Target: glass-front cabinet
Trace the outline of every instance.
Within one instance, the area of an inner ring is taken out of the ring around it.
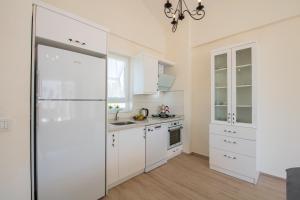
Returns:
[[[230,86],[231,80],[230,82],[231,72],[231,52],[229,51],[222,51],[215,54],[212,59],[213,67],[214,83],[213,91],[212,92],[214,95],[213,108],[213,112],[214,120],[226,123],[231,119],[226,118],[231,108],[230,101]]]
[[[255,43],[218,50],[212,53],[212,103],[212,122],[230,125],[254,126],[255,122],[255,118],[254,111],[255,107],[254,102],[254,78],[253,78],[255,63],[254,57]]]

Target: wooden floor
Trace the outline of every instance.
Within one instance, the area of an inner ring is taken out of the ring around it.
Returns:
[[[183,154],[173,159],[169,160],[167,164],[150,172],[150,173],[140,175],[110,190],[107,197],[104,199],[109,200],[281,200],[285,199],[285,181],[264,175],[261,175],[257,185],[251,184],[214,171],[208,168],[208,160],[195,155]]]

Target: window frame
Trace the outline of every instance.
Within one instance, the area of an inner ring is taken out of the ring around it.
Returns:
[[[120,112],[131,112],[132,108],[132,104],[131,101],[132,99],[131,94],[131,90],[130,71],[131,73],[130,66],[130,57],[122,55],[116,53],[110,52],[107,57],[107,68],[109,68],[109,63],[108,61],[110,58],[113,59],[124,61],[126,64],[125,68],[124,81],[125,98],[121,98],[109,97],[107,94],[107,105],[112,104],[125,103],[125,108],[121,109]],[[114,113],[115,111],[115,109],[110,109],[108,108],[109,113]],[[107,74],[107,81],[109,81],[109,78]],[[108,95],[108,90],[107,93]]]

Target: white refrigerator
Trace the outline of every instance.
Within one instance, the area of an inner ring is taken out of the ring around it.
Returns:
[[[36,123],[35,139],[36,181],[37,200],[97,200],[105,195],[105,148],[106,93],[106,60],[101,58],[91,56],[65,50],[42,45],[38,45],[37,50]]]

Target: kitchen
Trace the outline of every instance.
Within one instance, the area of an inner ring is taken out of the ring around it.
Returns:
[[[1,51],[0,96],[0,199],[13,200],[43,200],[150,199],[202,199],[213,200],[250,199],[295,200],[299,195],[299,165],[298,108],[299,96],[294,87],[298,84],[299,20],[299,1],[291,0],[287,3],[276,1],[243,1],[169,0],[161,1],[145,0],[113,1],[47,0],[3,0],[0,11],[3,38]],[[256,15],[251,14],[254,4]]]
[[[33,76],[32,83],[33,87],[32,98],[33,105],[32,114],[35,118],[32,128],[33,135],[32,139],[33,163],[32,171],[35,182],[33,187],[37,194],[37,199],[79,199],[104,197],[107,190],[127,180],[144,172],[148,172],[164,164],[170,159],[182,153],[184,142],[183,91],[170,91],[176,77],[167,73],[168,68],[173,67],[176,63],[144,53],[140,53],[132,58],[115,54],[107,51],[106,43],[107,33],[106,29],[86,22],[82,23],[72,15],[42,3],[34,6],[33,55],[36,61],[33,65]],[[58,31],[58,27],[72,26],[71,32],[67,35],[63,32]],[[80,29],[85,31],[83,35],[75,33]],[[95,183],[87,189],[87,183]],[[85,182],[79,183],[85,177]],[[59,185],[56,180],[62,180]],[[119,113],[124,114],[120,119]],[[107,118],[106,112],[110,113]]]

